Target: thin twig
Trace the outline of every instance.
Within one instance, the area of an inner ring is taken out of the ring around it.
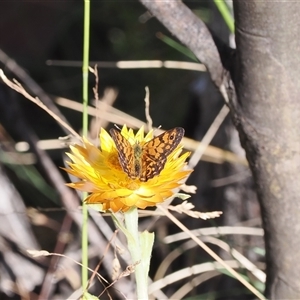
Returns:
[[[95,78],[95,87],[94,85],[93,90],[94,96],[96,101],[99,101],[99,95],[98,93],[99,83],[98,66],[96,63],[94,67],[95,68],[89,67],[89,71],[94,74]]]
[[[92,133],[96,132],[96,137],[98,137],[100,132],[100,122],[101,122],[100,118],[99,99],[99,95],[98,91],[99,87],[99,77],[98,73],[97,64],[95,64],[94,68],[89,67],[89,71],[94,74],[95,78],[95,87],[94,85],[93,90],[95,101],[95,106],[97,110],[97,114],[94,120],[93,118],[90,124],[90,134],[94,139],[94,134]]]
[[[148,131],[152,130],[153,123],[152,119],[150,115],[150,91],[148,86],[145,87],[145,93],[146,91],[144,102],[145,100],[145,114],[147,122]]]
[[[47,250],[26,250],[27,253],[34,258],[38,257],[51,256],[55,256],[62,257],[73,262],[75,264],[81,266],[79,267],[83,267],[82,263],[81,263],[69,256],[59,253],[48,252]],[[97,276],[102,280],[108,284],[110,283],[99,273],[96,273]],[[86,269],[92,273],[94,273],[94,270],[91,268],[87,267],[88,268]]]

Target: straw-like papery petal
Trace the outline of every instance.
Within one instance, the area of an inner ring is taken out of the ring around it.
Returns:
[[[110,210],[114,212],[121,211],[126,211],[134,206],[143,209],[149,206],[154,206],[159,203],[170,197],[174,194],[174,189],[179,187],[191,172],[191,170],[184,170],[185,162],[190,153],[185,153],[180,156],[182,149],[180,145],[168,156],[166,163],[160,174],[146,181],[140,181],[139,178],[131,179],[123,170],[119,161],[118,151],[110,135],[103,129],[101,129],[100,136],[100,150],[92,144],[86,139],[83,139],[83,145],[75,145],[70,147],[71,153],[66,153],[72,162],[67,162],[70,167],[63,170],[79,178],[79,182],[69,183],[68,186],[72,188],[90,193],[84,201],[88,204],[94,204],[99,205],[103,211]],[[144,138],[144,130],[142,126],[136,134],[125,126],[123,126],[121,133],[129,142],[131,145],[138,144],[142,146],[153,138],[153,131],[150,131]]]

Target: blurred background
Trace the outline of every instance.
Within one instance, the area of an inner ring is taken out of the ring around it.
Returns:
[[[68,134],[55,120],[35,104],[10,89],[1,82],[0,90],[0,299],[76,299],[80,297],[80,267],[69,259],[52,256],[33,258],[26,253],[27,249],[44,250],[62,254],[80,263],[80,196],[63,185],[71,180],[59,167],[65,166],[67,144],[57,139]],[[174,37],[138,2],[116,1],[91,1],[90,66],[98,65],[100,99],[118,110],[107,110],[112,116],[102,111],[90,119],[90,139],[96,141],[100,125],[108,129],[115,123],[122,125],[122,121],[136,130],[136,121],[133,117],[145,122],[145,86],[150,88],[150,112],[154,126],[169,129],[176,126],[184,127],[186,131],[185,149],[194,151],[214,120],[223,105],[223,100],[215,89],[203,67],[193,57],[190,51],[178,43]],[[82,115],[76,104],[82,103],[83,1],[41,1],[35,2],[7,1],[0,3],[0,66],[8,78],[16,78],[32,96],[38,96],[47,107],[66,120],[77,132],[81,133]],[[237,134],[228,115],[218,130],[211,143],[187,183],[198,186],[197,192],[190,200],[198,211],[223,211],[223,216],[218,219],[207,221],[176,215],[189,229],[212,228],[211,233],[202,232],[203,238],[223,259],[236,262],[236,257],[232,256],[232,248],[238,251],[258,266],[263,267],[263,247],[260,214],[255,194],[252,189],[252,180]],[[186,238],[167,244],[165,238],[180,231],[167,218],[153,219],[149,217],[141,220],[141,229],[149,228],[156,233],[156,242],[151,265],[150,275],[153,280],[160,280],[178,270],[213,261],[210,257]],[[247,290],[225,272],[212,269],[175,280],[162,288],[162,294],[152,294],[155,299],[253,299]],[[113,244],[109,251],[105,250],[113,235],[114,227],[109,217],[102,218],[98,213],[91,213],[89,261],[91,270],[101,261],[98,272],[111,283],[114,255]],[[214,36],[229,45],[232,37],[213,1],[186,1],[186,5],[207,24]],[[123,278],[102,295],[100,299],[129,299],[135,289],[129,278]],[[198,69],[156,67],[154,61],[169,61],[198,63]],[[263,284],[239,261],[235,268],[261,289]],[[108,284],[97,279],[89,291],[99,296]],[[92,89],[95,85],[95,76],[91,73],[89,78],[90,84],[90,105],[95,106]],[[118,254],[122,268],[126,268],[126,258]],[[145,69],[140,66],[144,60],[151,61]],[[167,256],[174,251],[179,251],[175,259]],[[229,229],[225,232],[214,230],[216,226]],[[126,68],[121,66],[123,61],[129,61]],[[229,249],[220,246],[224,241]],[[161,270],[161,265],[167,265],[166,270]]]

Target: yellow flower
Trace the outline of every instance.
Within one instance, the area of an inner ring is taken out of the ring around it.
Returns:
[[[80,179],[78,182],[66,184],[70,187],[90,193],[85,202],[88,204],[100,204],[101,209],[104,211],[110,210],[114,212],[121,211],[126,211],[134,206],[143,209],[149,206],[154,206],[158,203],[160,203],[174,194],[173,190],[181,185],[184,180],[191,172],[191,170],[183,170],[188,153],[179,156],[182,150],[182,146],[178,145],[172,153],[170,153],[164,166],[160,174],[151,178],[146,181],[142,181],[138,178],[133,179],[129,177],[120,164],[119,159],[119,153],[111,136],[102,128],[100,135],[100,149],[91,144],[87,139],[83,138],[83,145],[78,145],[70,146],[72,153],[66,153],[73,162],[67,162],[70,168],[64,170]],[[143,145],[153,139],[153,131],[150,131],[144,138],[144,131],[143,127],[134,135],[133,131],[124,126],[121,132],[122,136],[126,138],[126,144],[124,144],[124,155],[127,147],[133,148],[135,144],[143,147]]]

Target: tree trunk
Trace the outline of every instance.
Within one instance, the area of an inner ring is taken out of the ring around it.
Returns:
[[[237,47],[235,83],[237,98],[239,102],[238,118],[240,135],[243,146],[246,150],[249,163],[255,180],[257,193],[260,201],[265,234],[267,270],[266,296],[271,299],[300,299],[300,293],[300,230],[300,127],[300,61],[299,57],[300,43],[299,33],[300,27],[300,2],[245,1],[234,1],[236,25],[236,41]]]
[[[236,54],[234,59],[224,45],[218,45],[218,53],[203,22],[195,17],[181,1],[140,0],[179,40],[193,51],[199,60],[205,64],[213,81],[229,105],[253,174],[260,203],[265,234],[267,271],[266,297],[273,299],[300,299],[300,225],[300,127],[300,60],[299,56],[300,44],[300,2],[242,1],[234,1],[236,24]],[[226,76],[224,68],[230,73]]]

